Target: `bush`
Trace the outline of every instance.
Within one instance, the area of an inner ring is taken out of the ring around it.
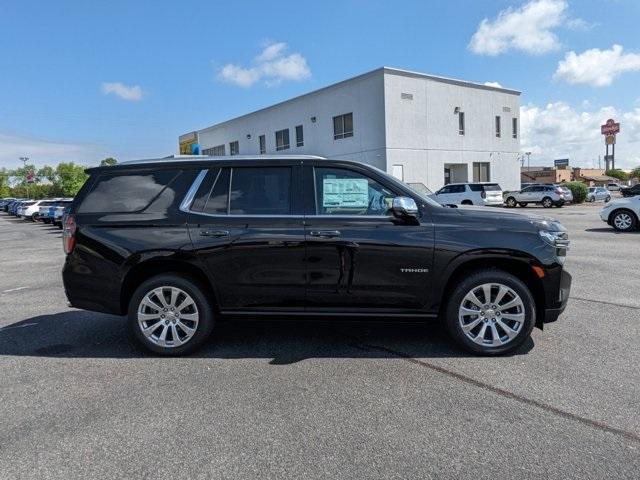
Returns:
[[[605,175],[618,179],[620,181],[624,181],[628,180],[629,176],[623,171],[619,169],[612,169],[605,171]]]
[[[583,203],[586,198],[588,190],[587,186],[581,182],[574,181],[572,182],[564,183],[561,185],[568,188],[572,192],[573,198],[573,203]]]

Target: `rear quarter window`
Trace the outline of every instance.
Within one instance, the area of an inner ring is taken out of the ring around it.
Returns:
[[[163,170],[135,172],[125,171],[116,173],[108,172],[100,173],[77,209],[77,213],[126,213],[137,212],[147,209],[155,203],[162,203],[162,207],[166,207],[174,202],[177,192],[173,186],[183,172],[178,169],[163,169]]]

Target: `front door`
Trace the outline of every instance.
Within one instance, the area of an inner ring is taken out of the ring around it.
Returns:
[[[416,312],[426,305],[430,286],[434,239],[433,226],[425,214],[418,225],[402,222],[390,215],[391,202],[398,194],[391,183],[384,184],[384,177],[373,178],[368,170],[350,165],[343,168],[326,167],[316,164],[305,168],[304,189],[307,200],[306,232],[308,285],[307,304],[312,311],[365,311]]]
[[[199,189],[190,208],[189,230],[196,253],[206,267],[212,279],[220,309],[227,312],[261,310],[303,309],[305,296],[304,231],[302,209],[299,199],[300,167],[293,163],[289,165],[225,167],[210,169]]]

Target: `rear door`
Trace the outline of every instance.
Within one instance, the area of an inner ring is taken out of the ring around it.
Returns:
[[[276,166],[252,165],[225,166],[209,169],[189,209],[189,232],[197,255],[206,267],[212,279],[220,309],[227,312],[303,309],[305,297],[304,231],[302,209],[300,199],[300,172],[299,161],[280,163]]]
[[[305,167],[304,185],[307,213],[305,218],[306,234],[308,282],[307,307],[315,312],[341,312],[353,310],[358,313],[375,312],[415,312],[425,307],[430,289],[434,239],[434,229],[426,210],[418,224],[401,221],[390,215],[391,202],[398,192],[382,178],[373,176],[370,171],[350,165],[342,167],[315,164]]]

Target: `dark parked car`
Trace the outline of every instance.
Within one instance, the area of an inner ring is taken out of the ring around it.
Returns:
[[[633,196],[640,195],[640,183],[630,187],[622,187],[620,191],[623,197],[629,197]]]
[[[498,354],[513,350],[528,338],[534,326],[555,321],[566,306],[572,277],[562,269],[568,245],[567,231],[561,224],[547,219],[481,207],[445,208],[384,172],[359,163],[308,157],[234,156],[139,161],[87,170],[90,175],[64,219],[63,242],[67,255],[62,274],[67,297],[74,307],[128,316],[133,335],[147,348],[161,354],[178,355],[193,351],[206,340],[218,320],[247,317],[294,318],[304,317],[413,319],[439,318],[453,338],[466,349],[481,354]]]

